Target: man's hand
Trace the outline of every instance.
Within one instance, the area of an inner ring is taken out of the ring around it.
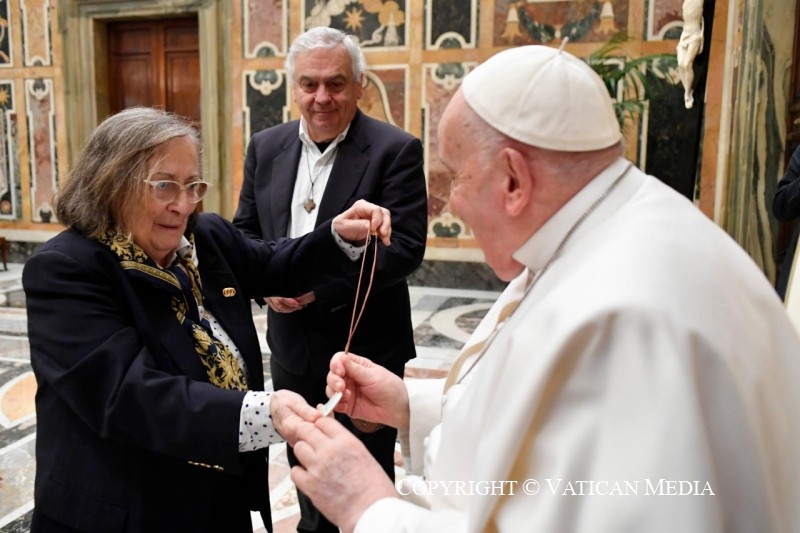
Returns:
[[[309,292],[296,298],[280,297],[272,297],[266,298],[267,305],[274,311],[281,313],[291,313],[302,309],[315,300],[315,296],[313,292]]]
[[[284,438],[289,445],[293,446],[297,439],[297,432],[303,423],[311,423],[321,416],[320,411],[311,406],[298,394],[288,390],[280,390],[274,392],[271,397],[270,404],[270,414],[274,425],[279,434]]]
[[[337,525],[346,533],[352,532],[358,520],[366,509],[377,500],[388,497],[397,497],[397,493],[390,479],[360,441],[337,421],[329,417],[322,417],[314,423],[302,423],[297,431],[298,439],[293,447],[295,455],[302,466],[296,466],[291,469],[291,478],[299,490],[308,495],[318,509],[333,523]]]
[[[391,218],[388,210],[363,200],[357,200],[351,208],[333,218],[333,228],[344,240],[353,243],[364,243],[370,234],[376,234],[386,246],[390,246],[391,228]]]
[[[326,394],[330,397],[336,392],[343,392],[342,399],[336,407],[335,411],[344,413],[352,418],[385,424],[404,431],[408,429],[409,421],[409,402],[407,390],[403,380],[383,367],[374,363],[368,359],[350,353],[338,352],[331,360],[327,381]]]

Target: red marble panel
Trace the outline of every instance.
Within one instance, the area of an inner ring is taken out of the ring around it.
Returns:
[[[429,222],[434,226],[440,227],[444,233],[429,235],[437,237],[463,237],[471,235],[465,224],[449,212],[449,196],[451,175],[438,158],[438,145],[437,130],[441,116],[448,102],[457,89],[464,76],[475,64],[454,63],[446,64],[424,65],[423,104],[425,108],[424,136],[426,144],[428,188],[428,208]]]
[[[278,54],[286,54],[285,40],[283,36],[283,28],[286,18],[285,14],[286,6],[284,0],[242,0],[242,11],[243,17],[242,24],[244,36],[243,45],[245,57],[254,57],[259,56],[259,49],[265,47],[270,48]]]
[[[26,95],[26,103],[29,133],[29,153],[33,155],[31,163],[31,198],[32,220],[39,222],[52,222],[53,210],[53,200],[57,185],[57,179],[55,165],[56,142],[53,127],[54,106],[53,93],[53,79],[25,79]]]
[[[680,29],[683,25],[682,10],[683,0],[651,0],[648,9],[648,25],[646,37],[647,40],[662,40],[666,38],[679,38],[680,34]],[[677,34],[674,36],[670,35],[665,37],[666,32]]]
[[[24,66],[50,66],[52,62],[52,53],[50,37],[53,31],[50,27],[50,0],[20,0],[20,9],[23,23],[24,55]]]
[[[396,125],[403,129],[408,130],[406,96],[406,87],[407,67],[372,67],[368,73],[363,94],[358,107],[368,115]]]
[[[562,1],[540,0],[497,0],[495,6],[493,36],[494,46],[500,46],[534,44],[559,44],[565,36],[569,36],[572,42],[606,42],[613,33],[627,30],[629,7],[628,0],[607,0],[600,2],[593,0],[566,0]]]

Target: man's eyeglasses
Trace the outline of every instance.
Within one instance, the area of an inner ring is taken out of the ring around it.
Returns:
[[[184,185],[178,182],[170,180],[151,180],[147,177],[144,181],[151,186],[156,199],[162,202],[167,203],[175,201],[179,196],[182,191],[186,191],[188,201],[192,203],[196,203],[200,202],[208,190],[210,183],[203,181],[195,181]]]

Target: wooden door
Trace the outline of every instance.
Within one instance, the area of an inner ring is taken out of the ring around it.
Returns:
[[[196,17],[155,20],[144,20],[109,23],[107,27],[109,105],[111,113],[133,106],[159,107],[188,118],[200,131],[201,119],[201,94],[198,25]]]

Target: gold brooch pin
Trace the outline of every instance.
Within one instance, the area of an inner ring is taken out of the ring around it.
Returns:
[[[222,290],[223,297],[232,297],[236,295],[236,290],[231,287],[227,287]]]

